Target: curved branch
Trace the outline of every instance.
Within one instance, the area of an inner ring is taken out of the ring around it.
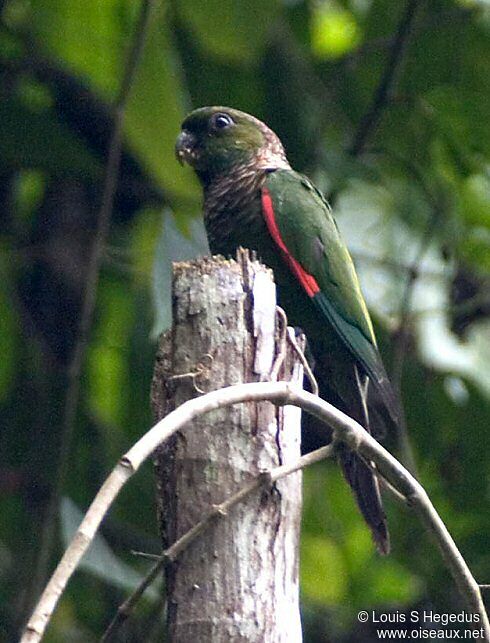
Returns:
[[[156,0],[143,0],[139,18],[128,54],[120,89],[114,108],[114,124],[109,146],[105,176],[95,235],[89,255],[79,321],[75,343],[67,372],[67,385],[64,403],[59,452],[56,468],[54,487],[51,493],[43,523],[38,559],[34,576],[34,587],[39,582],[44,582],[45,570],[52,552],[55,532],[57,510],[69,467],[69,460],[73,439],[80,393],[82,367],[87,348],[90,330],[95,310],[99,273],[109,229],[118,180],[122,149],[123,126],[127,104],[146,36],[152,7]]]
[[[225,517],[232,508],[262,486],[270,486],[281,478],[303,469],[312,464],[330,457],[334,452],[334,445],[331,444],[320,448],[301,457],[295,462],[288,465],[282,465],[258,474],[245,486],[218,505],[214,505],[205,517],[186,532],[160,555],[156,557],[156,561],[150,570],[130,596],[120,605],[115,615],[100,640],[103,643],[110,640],[128,617],[147,588],[158,576],[168,561],[174,561],[214,520]]]
[[[479,615],[486,641],[490,642],[490,625],[481,596],[480,587],[473,577],[451,536],[420,483],[380,444],[355,421],[325,401],[286,382],[269,382],[239,384],[227,387],[188,401],[161,420],[140,439],[120,460],[99,491],[43,593],[21,639],[21,643],[32,643],[41,639],[67,583],[93,539],[103,518],[124,485],[159,445],[197,416],[221,407],[244,402],[256,402],[267,400],[277,405],[295,405],[312,414],[330,426],[334,431],[334,439],[345,444],[376,464],[379,471],[397,491],[406,497],[428,531],[434,536],[447,566],[469,611]]]

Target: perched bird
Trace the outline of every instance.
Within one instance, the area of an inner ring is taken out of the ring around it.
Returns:
[[[233,256],[239,246],[255,250],[261,260],[273,270],[278,292],[278,303],[286,312],[290,323],[304,330],[314,361],[314,370],[321,396],[354,418],[369,432],[373,429],[368,409],[386,424],[398,425],[400,418],[400,408],[386,374],[352,260],[342,240],[328,203],[308,179],[291,168],[280,140],[265,124],[249,114],[226,107],[204,107],[191,112],[184,121],[176,145],[177,158],[194,169],[202,185],[204,197],[204,222],[212,253]],[[339,455],[343,473],[352,488],[360,510],[372,532],[378,550],[385,555],[389,550],[389,536],[381,500],[378,482],[370,467],[355,453],[342,446]]]

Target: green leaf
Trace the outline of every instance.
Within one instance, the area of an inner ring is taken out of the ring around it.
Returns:
[[[301,539],[301,588],[303,596],[310,600],[327,604],[334,604],[340,602],[346,595],[348,584],[348,577],[346,573],[345,564],[341,551],[333,540],[323,537],[305,534]]]
[[[175,143],[184,115],[184,100],[179,67],[179,62],[171,45],[169,30],[165,20],[163,5],[159,5],[160,9],[153,17],[144,50],[130,98],[126,114],[125,133],[128,144],[143,166],[156,181],[164,186],[171,196],[198,201],[200,194],[197,181],[193,175],[182,170],[175,157]]]
[[[274,0],[267,2],[260,0],[250,0],[246,3],[233,0],[208,0],[204,3],[200,0],[179,0],[178,8],[185,23],[190,29],[203,47],[211,54],[217,58],[226,58],[229,62],[250,63],[256,60],[263,51],[271,25],[279,9],[278,3]]]
[[[388,560],[384,560],[365,581],[369,586],[369,594],[377,599],[375,604],[380,605],[386,604],[393,605],[406,605],[414,602],[420,595],[424,585],[420,580],[392,558]]]
[[[15,203],[19,217],[26,221],[30,220],[33,216],[35,211],[40,204],[44,196],[46,181],[44,174],[37,170],[25,170],[18,173],[15,188]]]
[[[135,284],[144,287],[148,285],[148,279],[151,274],[156,254],[156,248],[162,225],[162,216],[161,212],[149,209],[143,209],[134,220],[130,236],[130,250],[132,270]]]
[[[435,124],[446,136],[450,140],[457,141],[462,148],[468,151],[486,153],[490,152],[490,123],[488,117],[488,108],[480,93],[474,92],[467,89],[463,91],[458,86],[439,86],[426,94],[424,98],[432,112],[432,117]]]
[[[163,4],[159,4],[151,18],[149,30],[127,107],[124,130],[126,142],[147,172],[173,195],[198,198],[197,184],[181,171],[174,155],[174,145],[184,114],[184,101],[178,61],[170,42]],[[82,3],[67,3],[62,0],[38,0],[32,3],[30,21],[35,37],[48,52],[64,66],[77,75],[107,102],[113,102],[119,90],[129,47],[134,35],[136,12],[136,4],[128,0],[88,0]]]
[[[490,228],[490,179],[487,175],[480,174],[476,175],[472,175],[463,181],[461,188],[461,212],[464,219],[468,224]]]
[[[29,24],[35,37],[51,55],[61,60],[63,65],[73,70],[101,93],[106,100],[114,97],[120,85],[125,48],[133,21],[128,18],[134,12],[129,1],[109,0],[86,0],[82,2],[65,2],[61,0],[34,0],[31,4],[31,8]]]
[[[361,39],[360,29],[353,15],[350,11],[335,8],[329,5],[319,3],[312,15],[311,36],[312,50],[318,57],[325,58],[339,58],[355,48],[359,43]]]
[[[92,412],[104,423],[110,426],[119,426],[123,419],[126,408],[125,399],[130,394],[127,350],[133,317],[132,299],[128,295],[126,288],[121,284],[112,282],[110,288],[106,287],[100,289],[97,333],[89,351],[87,368],[88,370],[89,398]],[[117,443],[117,438],[111,434],[110,437]]]
[[[80,568],[92,574],[113,586],[129,591],[133,591],[143,579],[141,574],[118,558],[101,535],[96,535],[87,553],[81,561]],[[83,518],[83,513],[68,497],[62,498],[60,514],[61,518],[62,536],[67,547]],[[158,600],[160,595],[158,591],[154,586],[149,586],[143,594],[144,599],[154,602]]]
[[[462,241],[458,250],[461,257],[469,263],[488,273],[490,272],[490,230],[486,227],[475,227],[470,231]]]
[[[101,169],[97,161],[78,140],[67,127],[57,121],[52,113],[47,110],[38,111],[31,109],[22,102],[15,98],[0,100],[0,164],[20,169],[40,169],[57,174],[68,174],[73,173],[91,176],[99,174]]]

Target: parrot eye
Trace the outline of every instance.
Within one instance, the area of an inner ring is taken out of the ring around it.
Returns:
[[[217,130],[221,130],[229,127],[235,123],[232,117],[225,113],[217,113],[212,116],[211,121],[211,125],[212,129]]]

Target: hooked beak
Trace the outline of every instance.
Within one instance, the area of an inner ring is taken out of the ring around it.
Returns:
[[[190,132],[184,129],[180,134],[177,139],[175,147],[175,153],[177,159],[182,166],[185,163],[192,165],[195,161],[197,157],[197,148],[195,136]]]

